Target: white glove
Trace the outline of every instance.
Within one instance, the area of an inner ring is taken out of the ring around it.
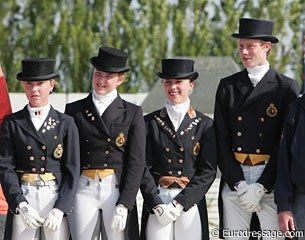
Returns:
[[[178,216],[179,218],[184,208],[182,205],[175,200],[172,200],[174,201],[170,204],[167,205],[170,205],[170,210],[171,212],[175,217],[177,220]]]
[[[246,192],[238,197],[238,199],[242,207],[246,209],[247,211],[252,212],[260,211],[262,208],[260,204],[260,202],[262,198],[266,191],[263,185],[259,183],[255,183],[248,185],[247,190]]]
[[[173,215],[174,207],[172,203],[170,204],[160,204],[154,207],[153,210],[157,218],[161,225],[166,225],[176,220],[176,216],[174,213]]]
[[[58,230],[59,229],[62,222],[63,217],[64,213],[59,209],[57,208],[53,208],[49,213],[43,225],[44,228],[48,230],[53,232]]]
[[[120,204],[118,205],[117,205],[113,215],[112,222],[112,227],[115,231],[120,232],[124,230],[126,226],[127,217],[128,213],[128,210],[124,205]]]
[[[37,211],[26,202],[21,202],[17,208],[17,210],[21,216],[22,219],[27,229],[36,229],[40,227],[44,223],[44,219],[40,217],[40,216]]]

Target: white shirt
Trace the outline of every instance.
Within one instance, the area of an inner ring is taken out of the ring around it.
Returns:
[[[28,110],[32,121],[34,125],[36,130],[38,131],[46,119],[49,113],[51,107],[50,104],[47,104],[46,106],[39,108],[31,108],[28,103],[27,108]]]
[[[185,102],[180,104],[174,105],[168,100],[167,99],[164,105],[166,107],[169,117],[173,124],[174,125],[175,131],[177,131],[181,124],[190,106],[190,99],[189,99]]]
[[[101,95],[97,94],[93,89],[92,99],[95,106],[100,116],[101,116],[110,104],[114,101],[117,96],[117,91],[116,89],[106,95]]]
[[[266,65],[257,66],[252,68],[247,68],[248,74],[249,77],[254,87],[255,87],[264,76],[270,68],[269,63]]]

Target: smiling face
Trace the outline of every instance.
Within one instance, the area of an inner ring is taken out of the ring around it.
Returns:
[[[104,72],[97,69],[94,69],[94,71],[92,81],[93,87],[96,93],[100,95],[106,95],[111,92],[119,86],[124,82],[125,78],[124,74],[118,73],[116,73]]]
[[[256,39],[239,39],[239,51],[241,59],[245,68],[250,68],[267,64],[267,55],[271,48],[271,42],[263,42],[262,40]]]
[[[26,96],[29,101],[29,105],[33,108],[42,107],[46,106],[48,104],[49,96],[50,92],[52,92],[55,85],[55,80],[51,79],[53,80],[35,81],[22,81],[22,82]]]
[[[194,87],[194,83],[189,79],[163,79],[163,86],[165,94],[167,98],[171,103],[175,105],[183,103],[187,101],[190,93]]]

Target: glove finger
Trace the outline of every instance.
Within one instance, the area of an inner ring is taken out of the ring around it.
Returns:
[[[117,230],[117,223],[115,215],[112,221],[112,228],[115,230]]]
[[[35,220],[41,224],[43,224],[45,220],[45,219],[41,217],[39,215],[35,217]]]
[[[37,228],[41,226],[36,222],[36,225],[34,220],[33,222],[31,221],[29,221],[28,226],[29,229],[37,229]]]

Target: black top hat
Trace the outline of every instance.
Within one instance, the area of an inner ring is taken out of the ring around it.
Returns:
[[[128,59],[128,54],[125,52],[114,48],[108,47],[100,47],[98,56],[93,57],[89,60],[93,66],[99,70],[107,72],[119,73],[126,72],[130,70],[130,68],[126,67],[127,57]]]
[[[273,36],[272,37],[273,26],[273,22],[265,20],[254,19],[246,18],[241,18],[239,21],[239,33],[235,33],[231,35],[232,37],[237,38],[262,39],[260,40],[269,41],[272,43],[276,43],[279,41],[277,37]]]
[[[55,73],[54,72],[55,63],[54,59],[50,58],[28,58],[22,60],[22,69],[23,71],[18,73],[16,76],[17,79],[23,81],[36,81],[47,80],[59,77],[59,74]]]
[[[163,79],[187,79],[196,80],[198,77],[198,72],[194,71],[194,62],[193,60],[185,59],[163,59],[162,62],[162,72],[157,72],[157,76]]]

